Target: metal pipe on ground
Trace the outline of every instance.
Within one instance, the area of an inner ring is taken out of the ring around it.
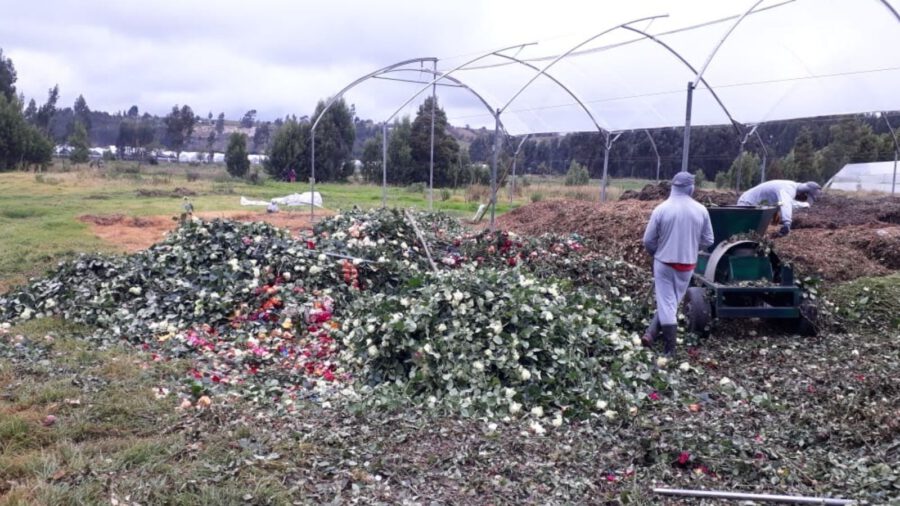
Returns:
[[[786,495],[760,494],[703,490],[653,488],[653,492],[661,495],[700,498],[706,498],[751,501],[758,501],[774,503],[803,504],[810,504],[830,506],[838,506],[855,504],[855,501],[844,499]]]

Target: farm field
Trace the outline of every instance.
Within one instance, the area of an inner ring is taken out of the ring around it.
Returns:
[[[589,189],[566,189],[556,181],[534,182],[511,203],[501,194],[498,234],[460,226],[453,218],[470,218],[477,206],[460,190],[434,206],[447,215],[414,214],[431,256],[406,217],[398,211],[379,212],[381,188],[363,185],[321,185],[326,206],[311,232],[307,210],[267,214],[238,204],[239,195],[263,200],[308,188],[275,182],[253,185],[212,177],[188,182],[176,167],[167,174],[101,176],[87,172],[0,175],[0,339],[0,501],[7,504],[148,504],[471,503],[717,504],[655,496],[654,486],[852,498],[863,504],[891,504],[900,494],[900,376],[900,255],[896,201],[862,201],[836,194],[797,217],[797,230],[772,246],[793,262],[820,309],[818,337],[800,337],[767,322],[721,321],[704,341],[684,333],[676,360],[669,361],[633,343],[650,315],[649,271],[638,240],[656,200],[636,198],[606,203],[556,199]],[[184,226],[164,240],[187,192],[202,218],[266,219],[273,224],[202,221]],[[390,206],[423,210],[428,204],[421,192],[390,188]],[[100,253],[40,280],[24,283],[80,253]],[[613,181],[614,194],[644,188],[645,181]],[[353,262],[324,255],[335,251],[375,262]]]

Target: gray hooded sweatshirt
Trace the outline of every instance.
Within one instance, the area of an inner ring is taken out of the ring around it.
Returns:
[[[693,176],[681,171],[673,180],[669,198],[653,210],[643,238],[644,247],[655,259],[668,264],[696,264],[699,250],[713,245],[714,239],[709,213],[706,208],[691,197],[693,190]]]
[[[758,206],[764,203],[768,205],[780,207],[781,224],[791,227],[792,219],[793,203],[796,196],[798,188],[802,184],[797,182],[786,180],[771,180],[756,186],[748,190],[741,195],[738,201],[738,205],[747,206]]]

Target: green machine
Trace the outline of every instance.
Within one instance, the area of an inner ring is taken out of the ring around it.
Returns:
[[[714,244],[705,252],[701,252],[693,276],[693,282],[685,297],[685,312],[688,322],[688,330],[706,337],[712,318],[745,318],[778,319],[805,335],[815,334],[814,306],[803,299],[801,289],[795,285],[793,269],[779,259],[776,253],[757,241],[735,236],[752,233],[763,234],[777,211],[777,207],[765,206],[756,207],[725,206],[708,208],[714,233]]]

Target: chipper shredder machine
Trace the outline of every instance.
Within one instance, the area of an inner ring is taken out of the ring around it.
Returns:
[[[705,337],[709,332],[709,326],[713,319],[738,318],[778,319],[798,333],[806,335],[815,334],[815,316],[814,305],[804,299],[801,288],[795,284],[792,267],[781,261],[776,253],[759,241],[751,238],[752,232],[762,236],[777,211],[776,207],[766,206],[756,207],[724,206],[708,208],[714,235],[714,244],[706,251],[701,253],[694,271],[692,285],[685,296],[685,312],[689,331]]]

